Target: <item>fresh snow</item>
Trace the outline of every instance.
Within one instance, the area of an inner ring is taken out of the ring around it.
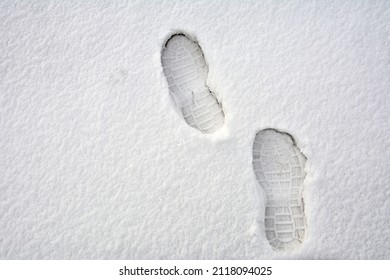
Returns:
[[[4,1],[0,6],[0,259],[330,259],[390,259],[390,2],[385,0],[367,1],[31,1]],[[269,243],[265,234],[264,220],[266,197],[256,179],[252,165],[252,149],[256,133],[269,127],[292,135],[302,153],[307,157],[303,193],[307,229],[302,244],[293,251],[275,251]],[[186,33],[200,44],[208,66],[207,85],[221,103],[225,115],[224,126],[214,133],[204,134],[193,128],[175,111],[161,63],[162,48],[169,38],[176,33]]]

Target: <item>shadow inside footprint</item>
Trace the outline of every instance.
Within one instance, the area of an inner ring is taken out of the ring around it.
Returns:
[[[174,105],[179,113],[183,116],[188,125],[197,129],[203,133],[213,133],[224,125],[224,113],[221,105],[214,94],[210,90],[206,84],[208,73],[208,68],[202,50],[198,44],[183,34],[175,34],[168,40],[163,48],[161,59],[163,70],[168,83],[170,95]]]
[[[265,192],[267,198],[264,223],[266,236],[270,243],[274,249],[286,251],[295,249],[302,243],[305,235],[306,227],[303,197],[302,199],[303,181],[306,174],[304,170],[305,164],[307,159],[298,148],[292,136],[286,133],[278,131],[274,129],[266,129],[257,133],[253,146],[253,168],[258,182]]]

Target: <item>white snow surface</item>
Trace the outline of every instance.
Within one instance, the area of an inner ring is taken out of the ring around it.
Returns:
[[[9,259],[390,259],[390,241],[390,1],[213,1],[34,1],[0,1],[0,258]],[[264,232],[265,195],[256,181],[252,166],[252,145],[256,132],[266,128],[274,128],[292,135],[303,154],[307,157],[304,195],[307,232],[303,244],[293,252],[276,252],[269,244]],[[160,60],[162,47],[171,34],[183,32],[199,42],[209,67],[208,85],[222,103],[226,117],[224,127],[209,136],[187,125],[174,110]]]

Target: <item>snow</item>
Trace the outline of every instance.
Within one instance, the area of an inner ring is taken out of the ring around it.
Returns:
[[[291,259],[390,259],[390,144],[389,140],[390,38],[390,2],[386,1],[215,1],[114,1],[24,2],[4,1],[0,3],[0,201],[0,258],[7,259]],[[259,189],[252,167],[252,146],[256,132],[266,128],[274,128],[291,134],[307,160],[304,193],[307,234],[301,247],[291,252],[273,251],[264,234],[265,197]],[[222,103],[226,115],[224,128],[208,136],[188,126],[173,108],[161,63],[161,50],[167,39],[176,32],[184,32],[196,38],[202,48],[209,67],[208,85]]]

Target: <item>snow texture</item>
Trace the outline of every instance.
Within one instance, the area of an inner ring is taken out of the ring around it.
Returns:
[[[0,256],[4,259],[215,259],[390,259],[390,254],[390,91],[390,2],[385,0],[361,1],[114,1],[6,1],[0,1]],[[257,181],[252,166],[252,150],[256,132],[272,127],[293,136],[299,149],[307,158],[303,194],[307,225],[304,240],[298,248],[287,252],[274,250],[267,239],[264,226],[266,195]],[[206,83],[222,104],[225,115],[225,125],[213,134],[204,134],[186,124],[173,108],[161,61],[162,48],[171,36],[179,33],[190,34],[204,52],[209,70]]]

